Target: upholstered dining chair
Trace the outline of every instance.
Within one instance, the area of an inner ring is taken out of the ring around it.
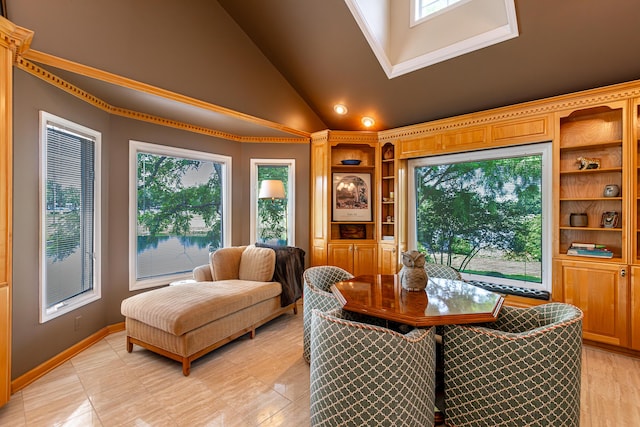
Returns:
[[[311,426],[395,426],[400,424],[408,426],[434,426],[435,374],[435,355],[434,328],[422,329],[412,329],[405,334],[364,322],[377,319],[369,318],[338,309],[325,312],[315,309],[312,313],[311,338],[310,397]]]
[[[445,367],[445,413],[447,425],[455,426],[564,426],[580,426],[580,391],[583,312],[573,305],[561,303],[550,303],[530,308],[503,307],[497,321],[489,324],[475,325],[446,325],[444,335]]]
[[[312,309],[316,308],[325,311],[341,307],[340,303],[332,293],[330,289],[331,285],[340,281],[350,279],[354,277],[353,275],[339,267],[335,266],[317,266],[308,268],[303,272],[303,357],[309,364],[310,360],[310,338],[311,318]]]
[[[452,267],[443,264],[429,263],[425,263],[424,267],[429,277],[435,277],[456,280],[463,280],[460,272]]]

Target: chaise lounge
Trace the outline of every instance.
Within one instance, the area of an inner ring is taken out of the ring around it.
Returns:
[[[297,314],[296,302],[290,298],[283,298],[283,283],[272,281],[276,264],[276,250],[253,246],[240,246],[220,249],[211,254],[210,263],[193,269],[195,282],[155,289],[127,298],[122,302],[121,311],[125,318],[128,352],[132,351],[135,344],[181,363],[184,376],[189,376],[192,361],[229,342],[247,333],[253,338],[258,327],[290,310]]]

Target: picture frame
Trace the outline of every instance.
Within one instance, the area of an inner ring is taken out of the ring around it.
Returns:
[[[372,221],[372,208],[371,173],[360,173],[342,172],[340,173],[333,173],[332,178],[333,187],[332,200],[332,211],[333,221],[355,221],[368,222]]]
[[[618,212],[612,211],[606,211],[602,213],[601,223],[601,227],[606,228],[616,228],[618,225],[619,216]]]

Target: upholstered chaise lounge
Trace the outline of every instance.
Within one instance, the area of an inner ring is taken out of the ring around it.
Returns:
[[[220,249],[212,253],[209,265],[201,266],[194,270],[195,283],[190,283],[156,289],[127,298],[122,302],[121,310],[125,318],[127,337],[127,351],[131,352],[135,344],[182,363],[183,375],[189,375],[192,361],[225,344],[247,333],[254,337],[256,328],[291,309],[297,314],[295,301],[283,305],[281,296],[283,287],[280,282],[271,281],[275,270],[276,254],[273,249],[250,246],[240,246]]]

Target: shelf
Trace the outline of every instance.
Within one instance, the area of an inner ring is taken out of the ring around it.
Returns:
[[[560,226],[559,229],[561,230],[582,231],[608,232],[621,232],[622,228],[617,227],[617,228],[592,227],[580,227],[564,226]]]
[[[561,141],[560,147],[561,151],[565,152],[572,151],[577,151],[599,149],[604,149],[609,148],[613,146],[617,146],[622,145],[622,140],[612,140],[610,141],[598,141],[591,143],[582,143],[578,145],[563,146]]]
[[[375,169],[375,167],[373,166],[361,165],[344,165],[340,164],[338,165],[332,165],[332,169],[335,170],[348,171],[352,171],[354,172],[360,170],[366,170],[371,171]]]
[[[383,176],[382,179],[385,180],[391,180],[396,178],[393,176]]]
[[[560,202],[570,202],[574,201],[578,202],[583,201],[621,201],[623,197],[586,197],[582,198],[580,197],[577,197],[573,198],[559,198]]]
[[[613,168],[601,168],[597,169],[575,170],[570,170],[560,171],[560,175],[574,175],[585,174],[608,173],[622,173],[622,167],[615,167]]]

